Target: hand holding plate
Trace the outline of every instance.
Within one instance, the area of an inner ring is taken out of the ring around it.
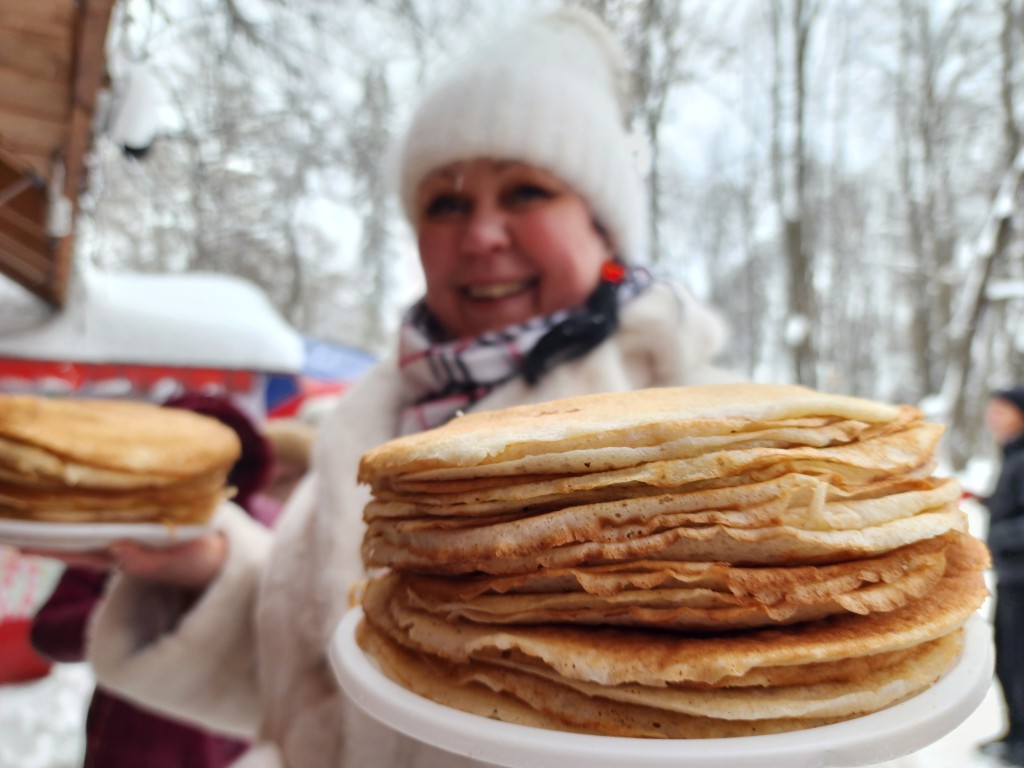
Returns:
[[[125,574],[144,580],[201,591],[205,589],[219,574],[227,555],[227,541],[222,533],[215,531],[203,536],[169,546],[153,547],[128,539],[118,541],[112,544],[108,551],[117,563],[117,568]]]

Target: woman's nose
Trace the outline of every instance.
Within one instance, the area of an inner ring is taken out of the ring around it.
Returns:
[[[467,221],[463,237],[463,248],[466,253],[472,255],[486,255],[505,249],[510,243],[510,236],[506,214],[499,206],[489,203],[479,203],[473,207],[472,212]]]

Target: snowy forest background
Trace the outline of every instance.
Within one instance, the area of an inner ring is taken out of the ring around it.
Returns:
[[[653,209],[650,262],[658,273],[680,279],[721,310],[732,330],[726,363],[760,381],[797,382],[831,391],[920,405],[951,427],[944,449],[953,468],[988,449],[980,416],[988,390],[1024,379],[1024,152],[1024,0],[585,0],[618,32],[636,80],[632,126]],[[141,70],[158,79],[162,96],[160,135],[144,157],[130,157],[107,135],[97,142],[76,257],[106,268],[152,271],[210,270],[242,275],[262,286],[282,313],[301,331],[376,352],[383,351],[403,309],[422,289],[411,235],[391,191],[387,150],[407,118],[416,93],[452,57],[493,25],[565,3],[516,0],[126,0],[117,8],[108,44],[114,104]]]

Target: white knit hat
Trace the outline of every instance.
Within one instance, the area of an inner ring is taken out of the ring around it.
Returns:
[[[462,60],[456,69],[427,92],[413,116],[397,157],[401,198],[409,219],[415,223],[415,194],[425,175],[451,162],[482,157],[523,162],[543,168],[571,186],[588,203],[597,221],[607,230],[617,255],[628,262],[645,257],[646,211],[643,189],[626,127],[628,74],[622,52],[612,34],[596,16],[577,7],[539,16],[501,35]]]

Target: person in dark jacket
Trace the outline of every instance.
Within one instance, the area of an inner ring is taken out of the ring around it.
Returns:
[[[247,743],[203,730],[151,712],[98,687],[90,702],[85,725],[86,741],[83,768],[223,768],[237,759],[248,747]],[[32,644],[39,653],[56,662],[78,662],[83,660],[87,625],[94,606],[102,596],[109,573],[81,567],[69,567],[64,572],[53,593],[35,615],[31,629]],[[216,419],[236,432],[242,447],[241,456],[229,472],[227,482],[234,490],[234,501],[251,514],[273,474],[274,447],[249,417],[226,397],[187,392],[166,401],[165,406],[190,410]]]
[[[996,674],[1002,690],[1007,712],[1008,730],[1001,739],[982,746],[982,751],[997,758],[1007,765],[1024,766],[1024,386],[995,392],[987,405],[985,419],[987,428],[1002,447],[1003,459],[1001,470],[993,493],[985,502],[989,512],[988,544],[991,551],[996,577],[994,624],[996,655]]]

